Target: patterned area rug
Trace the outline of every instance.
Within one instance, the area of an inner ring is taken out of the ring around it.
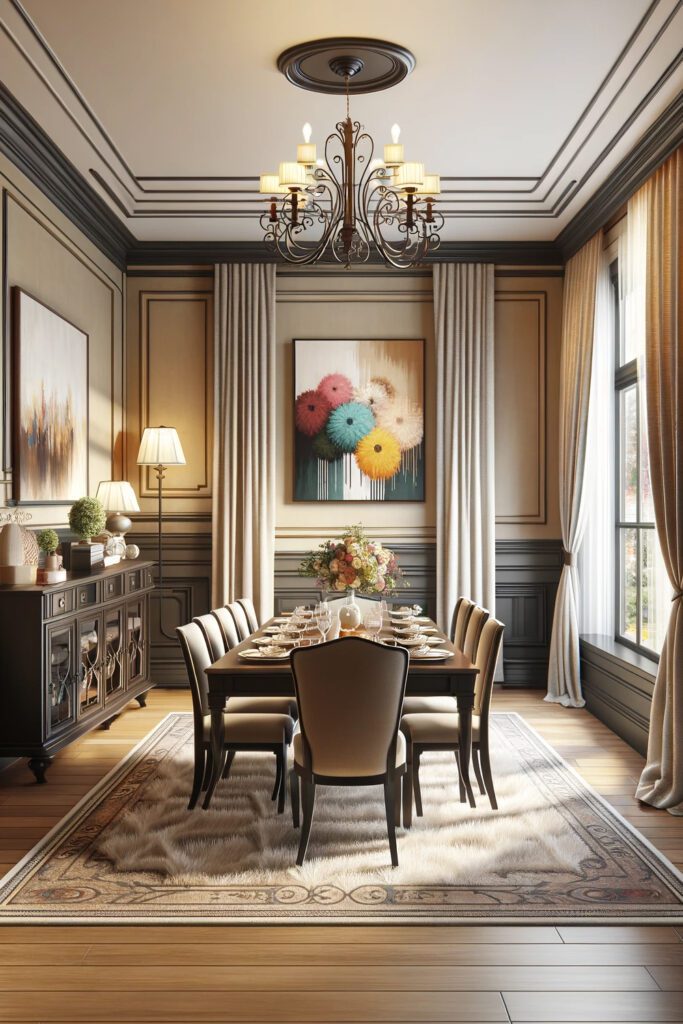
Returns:
[[[399,869],[391,870],[381,789],[319,789],[307,864],[295,867],[298,838],[288,809],[279,817],[270,798],[274,775],[273,755],[237,754],[230,779],[220,784],[210,811],[186,811],[192,764],[192,720],[189,714],[173,713],[149,735],[0,882],[0,921],[233,923],[237,921],[298,922],[482,922],[581,921],[657,923],[683,919],[683,876],[576,774],[517,714],[497,714],[492,717],[492,760],[500,810],[491,812],[486,798],[479,797],[476,811],[459,803],[455,759],[445,752],[424,756],[421,772],[424,812],[410,831],[399,830]]]

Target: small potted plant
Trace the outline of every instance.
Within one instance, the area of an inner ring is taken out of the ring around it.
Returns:
[[[91,538],[101,533],[105,526],[106,520],[105,508],[99,499],[91,497],[84,497],[77,500],[70,509],[68,519],[69,525],[75,534],[79,537],[82,544],[91,544]]]
[[[51,529],[44,529],[39,532],[37,538],[39,548],[45,555],[45,570],[52,571],[59,569],[59,560],[56,551],[59,544],[59,537],[55,530]]]

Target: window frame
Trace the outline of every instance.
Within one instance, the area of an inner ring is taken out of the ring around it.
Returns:
[[[614,335],[615,357],[614,388],[614,491],[615,498],[614,579],[614,640],[658,664],[660,657],[659,653],[641,643],[642,603],[641,561],[642,535],[645,530],[653,530],[657,542],[655,523],[641,520],[641,397],[638,388],[638,372],[637,357],[621,366],[621,327],[618,270],[618,261],[614,260],[609,267],[614,313]],[[622,521],[621,456],[621,396],[623,392],[636,385],[636,429],[637,433],[636,462],[637,487],[636,498],[636,518],[632,521]],[[622,572],[621,532],[628,529],[634,530],[636,539],[636,641],[631,640],[620,632],[622,621],[622,601],[624,594]]]

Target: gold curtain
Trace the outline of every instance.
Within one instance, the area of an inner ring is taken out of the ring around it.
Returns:
[[[647,762],[637,789],[637,799],[683,816],[683,416],[682,274],[683,146],[679,148],[643,186],[647,202],[646,341],[645,364],[646,413],[655,522],[664,560],[674,593],[669,624],[659,663],[651,710]]]

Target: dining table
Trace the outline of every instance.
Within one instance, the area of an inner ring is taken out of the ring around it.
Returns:
[[[209,709],[211,714],[211,740],[214,766],[221,764],[223,745],[223,716],[232,697],[296,696],[289,657],[275,661],[265,657],[243,658],[245,652],[258,649],[253,640],[270,635],[273,625],[285,621],[287,616],[277,616],[266,621],[257,632],[231,649],[207,668]],[[477,668],[451,641],[431,619],[423,622],[430,636],[440,640],[438,649],[449,653],[445,660],[423,660],[415,656],[410,657],[405,696],[424,697],[454,696],[459,716],[460,748],[459,764],[465,790],[470,806],[476,806],[469,775],[472,741],[472,716]],[[390,621],[385,619],[378,637],[379,642],[401,645],[401,640]],[[412,798],[403,806],[403,826],[409,828],[412,822]],[[334,636],[366,635],[363,628],[346,633],[339,630],[338,622],[333,630]],[[321,640],[305,633],[300,641],[304,646]],[[404,783],[412,789],[412,780],[406,779]]]

